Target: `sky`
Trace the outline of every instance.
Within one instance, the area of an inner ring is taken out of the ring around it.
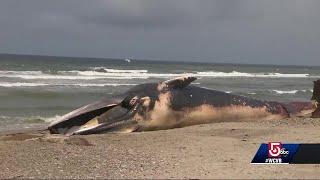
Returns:
[[[111,58],[125,58],[155,60],[166,60],[200,62],[266,64],[315,65],[320,65],[320,1],[316,0],[66,0],[45,1],[41,0],[0,0],[0,53],[28,54],[41,55]]]

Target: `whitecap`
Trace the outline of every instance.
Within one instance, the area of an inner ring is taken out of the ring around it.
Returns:
[[[206,72],[197,72],[198,77],[199,76],[206,77],[247,77],[266,78],[306,78],[310,76],[309,74],[290,74],[272,73],[249,73],[233,71],[231,72],[220,72],[212,71],[208,71]]]
[[[248,92],[247,94],[254,95],[258,93],[252,92]]]
[[[278,94],[295,94],[300,90],[286,90],[288,91],[282,90],[272,90],[272,91],[277,93]]]
[[[112,87],[121,86],[133,86],[138,84],[130,83],[100,83],[102,84],[96,83],[83,83],[69,84],[65,83],[57,84],[37,83],[16,82],[15,82],[0,82],[0,87],[29,87],[46,86],[71,86],[88,87],[97,87],[114,86]]]
[[[45,73],[40,71],[0,71],[0,77],[16,78],[27,79],[52,79],[81,80],[106,79],[137,79],[160,78],[172,78],[182,76],[189,76],[213,78],[233,78],[237,77],[256,78],[302,78],[317,77],[315,76],[311,76],[308,74],[292,74],[270,73],[250,73],[233,71],[229,72],[207,71],[201,72],[169,73],[151,73],[146,70],[141,69],[139,70],[112,69],[109,69],[102,67],[93,67],[91,71],[86,70],[86,71],[73,70],[71,71],[57,71],[56,74]]]
[[[113,69],[102,67],[92,67],[89,69],[95,70],[107,72],[116,73],[146,73],[149,71],[147,70],[143,70],[145,69],[140,70],[136,70],[124,69]]]
[[[8,82],[0,82],[0,87],[30,87],[43,86],[47,86],[50,84],[40,83],[31,83],[15,82],[14,83]]]

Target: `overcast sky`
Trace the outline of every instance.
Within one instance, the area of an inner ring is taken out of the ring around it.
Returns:
[[[0,0],[0,53],[33,54],[64,56],[147,59],[164,60],[221,62],[236,63],[284,64],[320,65],[320,1],[316,0],[218,0],[156,0],[54,0],[50,1],[38,0]]]

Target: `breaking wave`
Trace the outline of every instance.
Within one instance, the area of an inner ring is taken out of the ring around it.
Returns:
[[[271,73],[250,73],[233,71],[231,72],[206,71],[202,72],[196,72],[174,73],[153,73],[143,69],[141,70],[110,69],[105,68],[101,67],[93,67],[88,70],[82,71],[77,70],[67,71],[58,71],[54,73],[37,71],[0,71],[0,77],[14,78],[27,79],[54,79],[77,80],[82,80],[105,79],[137,79],[160,78],[166,78],[182,76],[210,77],[215,78],[233,78],[237,77],[254,78],[301,78],[318,77],[316,76],[311,76],[308,74],[293,74]]]
[[[35,116],[26,117],[20,116],[5,116],[1,115],[0,118],[0,124],[3,123],[17,123],[15,122],[31,124],[34,123],[49,123],[57,120],[62,117],[61,115],[57,115],[49,117]]]
[[[272,73],[249,73],[233,71],[231,72],[220,72],[211,71],[207,72],[198,72],[197,74],[198,76],[207,77],[247,77],[266,78],[306,78],[310,76],[309,74],[290,74]]]
[[[55,121],[61,118],[63,116],[59,115],[54,115],[56,116],[48,117],[36,116],[32,116],[27,118],[23,117],[17,117],[15,118],[20,118],[23,122],[28,123],[44,123],[42,122],[49,123]]]
[[[115,69],[111,69],[103,67],[91,67],[90,69],[95,71],[102,72],[117,73],[146,73],[149,71],[147,70],[125,70]]]
[[[271,90],[277,94],[295,94],[299,92],[304,92],[304,93],[308,91],[313,92],[312,90]]]
[[[254,92],[249,92],[246,94],[252,95],[256,95],[258,93]]]
[[[33,83],[15,82],[1,82],[0,85],[0,87],[29,87],[46,86],[72,86],[89,87],[97,87],[114,86],[133,86],[138,84],[122,83],[104,83],[100,84],[96,83],[86,83],[68,84],[56,84],[38,83]]]
[[[30,83],[16,82],[12,83],[8,82],[1,82],[0,85],[0,87],[31,87],[42,86],[46,86],[50,84],[40,83]]]

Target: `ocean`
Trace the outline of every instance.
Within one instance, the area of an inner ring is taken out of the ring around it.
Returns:
[[[19,126],[29,127],[34,124],[42,124],[50,122],[58,118],[62,115],[76,108],[101,99],[110,97],[114,95],[125,91],[135,85],[150,82],[157,82],[184,75],[191,75],[200,78],[192,84],[209,88],[259,99],[281,101],[309,101],[312,94],[313,82],[315,80],[320,79],[320,67],[294,66],[260,65],[224,64],[206,63],[176,62],[120,59],[71,58],[63,57],[36,56],[20,55],[5,55],[1,54],[0,60],[0,129],[6,129],[10,127]]]

